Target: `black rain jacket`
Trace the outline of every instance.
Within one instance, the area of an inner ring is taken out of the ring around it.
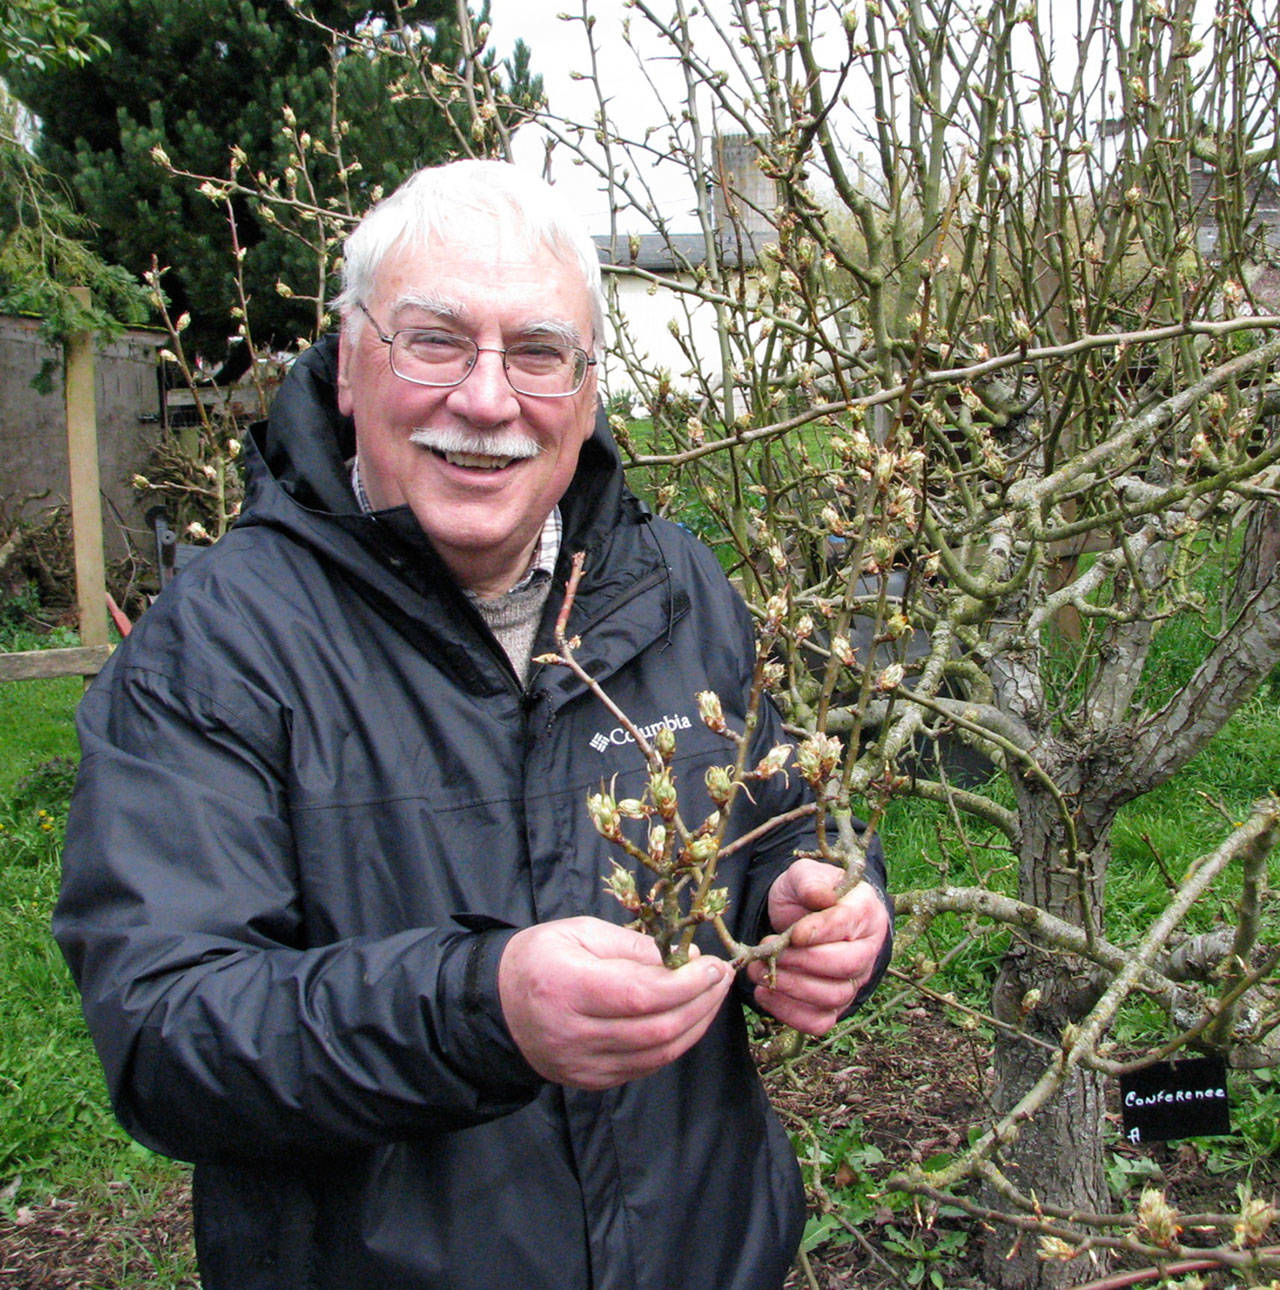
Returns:
[[[146,1146],[194,1162],[196,1241],[205,1290],[676,1290],[777,1290],[801,1235],[805,1205],[796,1160],[753,1071],[741,1006],[729,1002],[694,1050],[656,1074],[601,1094],[554,1086],[535,1075],[507,1034],[497,996],[495,969],[511,929],[572,914],[627,921],[601,881],[615,852],[595,832],[584,805],[588,793],[616,780],[617,797],[641,795],[645,768],[636,744],[568,669],[542,664],[522,687],[497,642],[434,556],[407,509],[360,514],[343,463],[354,451],[353,431],[333,401],[335,343],[326,340],[298,361],[250,450],[245,515],[228,536],[186,568],[116,652],[79,709],[82,768],[71,810],[55,932],[75,975],[118,1118]],[[753,650],[749,618],[709,552],[677,527],[651,518],[623,486],[620,464],[602,419],[563,501],[564,544],[537,652],[547,648],[571,553],[586,551],[586,572],[569,628],[582,638],[578,658],[641,728],[673,727],[681,805],[687,819],[707,812],[704,770],[732,760],[732,747],[698,720],[695,694],[713,689],[740,724]],[[724,862],[731,925],[747,940],[764,932],[767,888],[806,837],[794,824]],[[802,799],[797,778],[774,777],[735,823],[738,832]],[[757,735],[761,754],[781,737],[771,711]]]

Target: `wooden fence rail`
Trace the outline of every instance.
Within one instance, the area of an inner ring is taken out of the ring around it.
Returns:
[[[0,682],[41,679],[69,676],[91,677],[98,673],[112,652],[112,645],[101,645],[70,648],[0,653]]]

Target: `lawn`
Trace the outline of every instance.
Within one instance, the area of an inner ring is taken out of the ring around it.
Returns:
[[[48,1280],[68,1258],[62,1248],[42,1259],[40,1275],[14,1285],[96,1287],[177,1287],[192,1266],[190,1248],[140,1247],[134,1228],[150,1213],[162,1212],[185,1171],[135,1145],[114,1122],[108,1106],[102,1074],[84,1026],[71,978],[48,930],[57,888],[60,848],[77,751],[72,715],[84,685],[78,678],[0,684],[0,1285],[11,1270],[31,1271],[20,1255],[35,1233],[34,1213],[45,1212],[44,1240],[84,1247],[85,1256],[74,1262],[79,1280]],[[86,1246],[85,1232],[97,1232]]]

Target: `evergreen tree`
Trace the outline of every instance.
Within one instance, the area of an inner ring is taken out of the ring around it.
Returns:
[[[72,208],[55,180],[38,164],[25,145],[26,125],[23,109],[0,80],[0,312],[41,314],[49,338],[56,339],[75,329],[109,330],[120,322],[141,321],[146,311],[144,292],[122,269],[105,263],[85,244],[91,228]],[[84,65],[92,56],[107,52],[103,43],[74,11],[49,0],[7,0],[0,8],[0,74],[25,68],[46,71]],[[87,313],[70,289],[76,286],[89,287],[93,302]]]
[[[413,59],[454,67],[461,59],[452,0],[370,6],[345,0],[315,0],[302,15],[286,0],[85,0],[80,10],[91,31],[110,46],[111,54],[57,73],[31,66],[14,69],[14,90],[41,119],[39,155],[48,168],[63,177],[98,230],[98,251],[139,275],[150,269],[153,255],[170,270],[164,281],[175,314],[189,311],[191,348],[213,359],[225,355],[238,304],[227,207],[210,201],[174,171],[225,177],[233,149],[251,172],[295,180],[298,139],[320,147],[328,162],[306,177],[327,187],[303,195],[324,207],[361,209],[377,191],[390,189],[416,167],[448,157],[454,137],[439,113],[396,91],[407,62],[404,41],[395,37],[396,22],[413,24]],[[232,205],[257,342],[283,346],[314,329],[315,308],[276,289],[279,281],[316,292],[314,256],[251,203],[237,199]],[[384,57],[364,42],[335,39],[339,32],[387,33]],[[360,164],[344,176],[334,156]],[[169,160],[172,171],[155,162],[157,148]]]

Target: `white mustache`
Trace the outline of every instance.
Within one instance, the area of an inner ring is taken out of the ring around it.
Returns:
[[[411,432],[409,439],[414,445],[443,453],[464,453],[504,459],[525,459],[537,456],[542,451],[537,441],[518,432],[480,433],[422,427]]]

